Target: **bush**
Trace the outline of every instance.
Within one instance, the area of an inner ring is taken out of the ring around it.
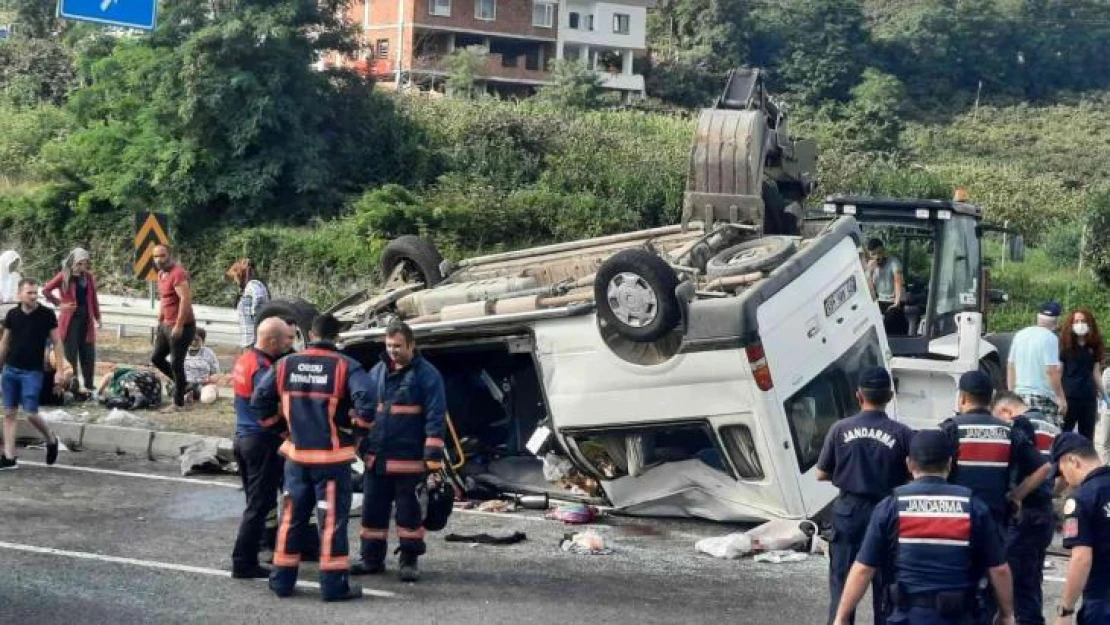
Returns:
[[[1110,239],[1106,235],[1110,230],[1110,188],[1093,194],[1089,200],[1087,212],[1087,223],[1089,230],[1092,235],[1088,237],[1085,255],[1091,269],[1104,287],[1110,287]]]
[[[1047,231],[1043,238],[1041,247],[1050,261],[1058,267],[1075,269],[1081,255],[1081,248],[1083,240],[1083,223],[1076,221],[1059,223]]]

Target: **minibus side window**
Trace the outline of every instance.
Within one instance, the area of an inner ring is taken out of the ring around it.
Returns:
[[[763,478],[764,474],[751,431],[746,425],[731,425],[720,428],[720,434],[726,450],[733,462],[741,479],[757,480]]]
[[[865,367],[882,365],[882,354],[876,329],[872,328],[844,354],[797,392],[784,402],[784,411],[789,425],[800,470],[803,474],[816,464],[827,433],[835,422],[858,412],[859,406],[855,397],[855,388],[860,373]]]

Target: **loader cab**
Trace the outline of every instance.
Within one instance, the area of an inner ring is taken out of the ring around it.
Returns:
[[[956,316],[961,312],[986,312],[987,275],[983,266],[981,243],[981,208],[962,202],[930,200],[903,200],[846,196],[830,196],[821,208],[826,218],[844,215],[854,216],[860,224],[866,239],[881,239],[888,255],[897,258],[901,265],[904,289],[901,308],[907,322],[900,331],[892,334],[888,325],[888,340],[895,356],[926,357],[934,355],[929,343],[956,334]],[[861,253],[861,262],[868,262],[865,248]]]

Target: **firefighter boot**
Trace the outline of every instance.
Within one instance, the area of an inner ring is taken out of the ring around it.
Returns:
[[[417,582],[420,578],[420,574],[417,562],[419,557],[415,554],[410,552],[402,552],[400,555],[400,565],[399,576],[401,581],[406,582]]]
[[[374,575],[383,573],[385,569],[386,545],[385,541],[364,541],[360,560],[353,562],[350,568],[350,575]]]

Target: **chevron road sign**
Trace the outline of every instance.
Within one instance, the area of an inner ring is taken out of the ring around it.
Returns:
[[[135,229],[134,248],[135,252],[134,275],[138,278],[153,282],[157,279],[157,273],[153,261],[153,252],[155,247],[159,245],[169,245],[168,229],[167,225],[168,219],[165,213],[146,212],[135,214]]]
[[[144,30],[155,30],[158,0],[59,0],[58,15],[63,18]]]

